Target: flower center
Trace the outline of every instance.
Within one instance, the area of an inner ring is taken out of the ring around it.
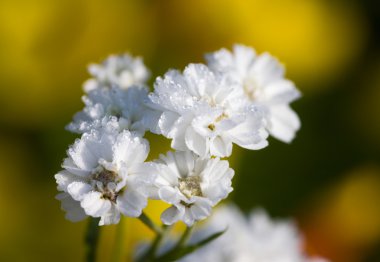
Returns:
[[[214,122],[208,125],[207,128],[211,130],[212,131],[214,131],[216,127],[215,124],[216,123],[217,123],[229,117],[228,116],[224,111],[221,115],[216,118]]]
[[[108,109],[108,114],[114,116],[119,119],[122,115],[122,111],[120,107],[114,106],[110,106]]]
[[[115,203],[119,192],[116,192],[116,184],[121,181],[117,173],[103,168],[98,172],[93,175],[93,177],[94,185],[95,189],[102,193],[103,198],[110,200],[110,201]]]
[[[200,186],[201,178],[198,176],[187,176],[189,177],[179,179],[179,189],[183,195],[185,195],[188,199],[192,197],[193,196],[203,196],[202,193],[201,187]]]
[[[94,175],[94,180],[101,182],[104,185],[106,185],[111,182],[115,182],[116,181],[118,177],[117,173],[114,172],[106,169],[102,169],[102,170]]]
[[[259,89],[257,84],[255,80],[252,78],[248,78],[244,83],[243,88],[244,86],[244,91],[248,98],[252,101],[254,101],[257,97],[258,89]]]

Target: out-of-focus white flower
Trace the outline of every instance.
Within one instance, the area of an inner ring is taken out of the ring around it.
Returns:
[[[234,172],[229,166],[228,161],[217,158],[207,159],[202,159],[192,152],[186,151],[182,152],[179,151],[175,152],[169,152],[165,155],[161,155],[156,165],[157,173],[155,184],[157,188],[157,198],[173,205],[162,213],[161,219],[164,224],[170,225],[180,220],[189,226],[196,221],[201,220],[209,216],[211,212],[211,208],[224,198],[232,191],[231,182]]]
[[[156,110],[157,117],[155,121],[151,121],[151,131],[172,139],[171,147],[180,151],[190,150],[203,157],[211,155],[221,157],[231,156],[233,142],[242,147],[250,149],[261,149],[267,145],[267,133],[264,127],[263,114],[258,107],[251,105],[244,95],[241,89],[222,75],[211,72],[206,65],[198,64],[189,64],[182,73],[172,70],[165,74],[164,78],[157,78],[154,92],[149,95],[150,100],[147,105]]]
[[[254,104],[266,107],[267,128],[271,135],[284,142],[291,142],[300,126],[300,121],[296,113],[290,108],[289,103],[300,97],[300,93],[292,82],[284,78],[284,67],[273,57],[267,53],[256,55],[255,50],[251,48],[241,45],[234,45],[232,53],[226,49],[222,49],[206,56],[209,67],[213,70],[227,75],[232,79],[239,83],[247,98]]]
[[[101,218],[99,225],[113,224],[118,223],[121,213],[127,216],[138,217],[147,203],[147,187],[153,182],[154,178],[150,168],[150,164],[144,163],[149,151],[149,145],[146,140],[134,135],[128,131],[121,132],[110,124],[99,130],[93,130],[89,133],[85,133],[68,149],[68,156],[61,167],[65,169],[55,175],[59,191],[64,191],[56,197],[62,201],[62,208],[67,211],[66,218],[74,222],[83,219],[85,215]]]
[[[110,118],[117,119],[120,129],[121,130],[125,129],[136,132],[141,135],[145,134],[146,128],[144,122],[150,110],[143,104],[147,99],[148,89],[141,86],[133,86],[125,90],[117,88],[103,89],[97,89],[93,90],[86,95],[82,97],[85,106],[83,110],[74,115],[73,122],[68,125],[67,128],[70,132],[81,133],[88,132],[92,129],[97,129],[103,126],[108,122]]]
[[[234,206],[228,205],[217,209],[206,225],[206,229],[199,232],[192,241],[201,239],[213,232],[221,231],[226,229],[226,231],[222,236],[193,253],[180,260],[181,262],[200,261],[250,262],[297,262],[328,261],[315,258],[309,258],[303,250],[303,240],[294,223],[287,221],[272,221],[263,210],[257,210],[251,213],[248,219]]]
[[[134,85],[144,85],[148,79],[150,75],[149,71],[144,64],[140,57],[135,58],[126,53],[122,55],[111,55],[100,64],[91,64],[88,69],[93,78],[90,79],[85,82],[83,87],[85,92],[89,92],[92,90],[100,88],[110,88],[116,86],[122,89],[126,89]]]

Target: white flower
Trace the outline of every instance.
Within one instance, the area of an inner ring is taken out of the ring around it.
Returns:
[[[122,55],[112,55],[110,56],[100,64],[91,64],[88,69],[89,73],[94,77],[85,82],[83,87],[86,93],[98,88],[110,88],[114,86],[117,86],[122,89],[126,89],[134,85],[138,85],[145,84],[148,79],[150,75],[149,71],[145,66],[141,58],[135,58],[126,53]]]
[[[81,133],[88,132],[92,129],[97,129],[105,125],[112,117],[116,118],[119,125],[120,130],[126,129],[143,135],[146,129],[144,122],[149,110],[144,104],[145,100],[147,100],[148,90],[147,88],[140,86],[133,86],[125,90],[114,87],[107,89],[94,89],[85,96],[81,97],[85,105],[83,110],[77,113],[74,117],[73,122],[68,125],[67,129],[72,132]]]
[[[300,93],[292,82],[284,78],[284,67],[273,57],[266,52],[257,56],[254,49],[241,45],[235,45],[232,53],[225,49],[222,49],[214,53],[207,55],[206,58],[211,69],[224,74],[238,82],[249,100],[254,104],[265,106],[267,114],[267,128],[271,135],[284,142],[291,142],[300,126],[300,121],[296,113],[290,108],[289,103],[300,97]]]
[[[205,230],[198,232],[191,241],[198,241],[213,233],[227,229],[222,236],[193,253],[180,260],[181,262],[194,261],[214,261],[237,262],[297,262],[328,261],[315,258],[309,258],[305,253],[303,249],[303,240],[294,223],[287,221],[272,221],[263,210],[257,210],[251,213],[248,219],[234,206],[231,205],[218,208],[208,222]]]
[[[222,160],[218,158],[206,159],[202,159],[193,153],[188,151],[183,152],[169,152],[165,155],[161,155],[156,166],[158,175],[155,182],[158,198],[172,205],[162,213],[161,217],[162,223],[170,225],[180,220],[189,226],[196,221],[201,220],[209,216],[211,212],[211,208],[224,198],[232,191],[231,182],[234,172],[229,166],[228,161]]]
[[[155,84],[155,91],[149,95],[150,100],[147,105],[156,110],[157,117],[156,122],[151,121],[151,131],[172,139],[171,148],[182,151],[190,150],[203,157],[210,156],[225,157],[231,155],[233,142],[242,147],[250,149],[261,149],[267,145],[267,134],[264,128],[262,113],[257,107],[251,105],[237,86],[222,75],[214,74],[203,64],[190,64],[185,69],[182,75],[179,71],[170,71],[162,78],[158,78]]]
[[[62,208],[68,212],[66,217],[73,222],[85,218],[84,213],[89,216],[101,218],[99,225],[112,224],[118,223],[121,213],[127,216],[138,217],[147,203],[147,191],[144,187],[148,187],[154,178],[150,170],[150,164],[144,163],[149,151],[149,146],[146,140],[134,135],[128,131],[120,132],[111,125],[107,125],[103,129],[84,134],[68,149],[68,156],[61,167],[65,169],[55,175],[59,190],[65,192],[56,197],[62,201]]]

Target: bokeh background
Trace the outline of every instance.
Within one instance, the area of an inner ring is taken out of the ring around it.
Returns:
[[[279,58],[287,67],[287,76],[295,82],[303,94],[303,98],[293,104],[302,121],[302,128],[293,143],[289,145],[270,139],[270,147],[256,152],[242,150],[235,146],[232,163],[237,174],[234,180],[234,192],[230,197],[246,212],[257,206],[265,207],[273,217],[294,217],[305,237],[308,253],[322,255],[336,262],[380,262],[380,11],[375,1],[356,0],[190,0],[65,0],[0,0],[0,261],[82,261],[84,257],[83,237],[87,221],[74,224],[65,220],[58,201],[54,199],[56,187],[53,175],[59,170],[67,148],[77,137],[65,131],[64,127],[81,108],[82,82],[88,78],[86,67],[90,62],[99,62],[109,54],[127,52],[143,56],[154,77],[161,75],[169,68],[183,69],[188,62],[202,62],[204,53],[241,43],[255,47],[258,52],[268,51]],[[123,260],[129,255],[136,240],[150,238],[149,232],[136,220],[127,219],[123,223]],[[116,238],[116,225],[102,228],[99,252],[100,261],[110,261],[113,257],[113,244]],[[151,202],[148,212],[157,218],[161,206]],[[158,151],[168,150],[155,138],[152,146]]]

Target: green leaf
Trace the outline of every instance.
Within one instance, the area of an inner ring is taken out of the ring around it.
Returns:
[[[217,232],[198,242],[198,243],[180,248],[175,248],[167,253],[163,255],[155,260],[157,262],[161,262],[174,261],[183,257],[193,252],[209,243],[218,238],[226,232],[227,228],[225,230]]]

